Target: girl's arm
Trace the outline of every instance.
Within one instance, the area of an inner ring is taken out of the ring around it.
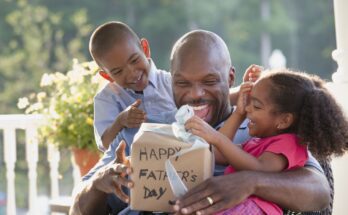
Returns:
[[[231,165],[236,170],[251,170],[258,171],[277,172],[283,170],[287,165],[287,159],[282,155],[277,154],[269,152],[264,152],[261,156],[257,158],[251,155],[244,151],[239,147],[231,142],[228,138],[223,135],[220,135],[214,139],[216,139],[213,144],[215,145],[218,150],[227,161],[227,163]]]
[[[253,82],[245,82],[240,86],[240,90],[239,95],[236,106],[236,109],[231,115],[224,123],[222,127],[219,130],[221,133],[230,139],[233,140],[236,133],[241,123],[245,120],[246,116],[246,111],[245,109],[247,105],[249,97],[249,93],[251,92],[253,86]]]
[[[242,150],[238,145],[232,143],[230,139],[221,133],[217,131],[208,124],[203,120],[196,116],[194,116],[186,122],[185,127],[186,129],[190,130],[193,134],[201,137],[211,144],[214,145],[219,153],[216,154],[216,162],[219,163],[226,161],[231,165],[237,170],[246,170],[269,171],[279,171],[283,170],[287,166],[287,162],[286,158],[281,155],[276,154],[268,152],[264,152],[258,159]],[[233,113],[231,117],[237,113]]]
[[[243,82],[255,82],[260,76],[263,69],[263,67],[258,65],[252,64],[246,70],[243,76]],[[230,104],[233,106],[237,104],[238,97],[240,89],[240,85],[236,87],[230,88],[229,92],[229,96]]]
[[[245,120],[246,114],[245,108],[248,101],[249,94],[252,88],[252,82],[246,82],[241,85],[240,90],[240,95],[238,99],[236,110],[232,114],[226,121],[223,126],[218,132],[203,120],[196,116],[193,117],[187,121],[185,125],[186,129],[191,131],[192,133],[205,139],[208,143],[213,144],[216,148],[215,153],[216,159],[216,163],[222,164],[227,163],[233,166],[237,170],[247,170],[270,171],[280,171],[286,167],[288,161],[282,155],[266,152],[262,154],[259,158],[257,158],[245,152],[239,147],[231,142],[233,139],[241,123]]]

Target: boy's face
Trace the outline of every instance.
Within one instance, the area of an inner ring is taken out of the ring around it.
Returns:
[[[232,71],[227,75],[229,68],[221,64],[221,60],[217,59],[216,55],[208,53],[195,53],[191,52],[189,56],[185,56],[179,57],[173,61],[172,67],[173,83],[173,91],[175,102],[178,107],[187,104],[193,107],[196,115],[204,120],[213,126],[220,122],[226,115],[229,111],[228,95],[230,86],[234,77]]]
[[[135,91],[143,91],[148,84],[148,78],[150,67],[150,62],[148,58],[151,56],[146,56],[143,50],[140,45],[134,39],[125,38],[124,40],[115,44],[113,48],[98,58],[98,62],[102,70],[104,70],[109,76],[109,77],[122,87],[125,88],[131,89]]]

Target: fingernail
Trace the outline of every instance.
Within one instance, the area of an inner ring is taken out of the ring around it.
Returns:
[[[184,214],[187,214],[188,213],[188,209],[187,208],[183,208],[182,210],[181,208],[181,212]]]
[[[197,210],[196,215],[201,215],[202,214],[199,210],[198,212]]]
[[[178,205],[174,205],[173,207],[174,211],[179,211],[180,207]]]
[[[127,199],[129,198],[125,199],[126,203],[129,203],[129,199]]]
[[[127,174],[130,174],[131,173],[131,169],[129,168],[127,168],[126,171]]]
[[[132,188],[133,187],[133,183],[129,182],[130,183],[127,183],[128,188]]]

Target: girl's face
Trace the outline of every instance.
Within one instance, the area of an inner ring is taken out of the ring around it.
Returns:
[[[249,104],[246,106],[247,118],[251,121],[248,123],[249,133],[252,136],[261,137],[265,137],[277,135],[279,132],[278,126],[281,121],[281,114],[277,113],[274,105],[270,98],[270,86],[271,82],[267,79],[261,79],[256,82],[251,92]]]

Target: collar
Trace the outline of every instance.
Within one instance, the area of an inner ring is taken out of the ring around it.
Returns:
[[[155,88],[157,89],[157,79],[156,75],[157,71],[157,67],[156,66],[152,60],[153,59],[149,59],[150,67],[149,75],[148,76],[149,84],[150,84]]]

